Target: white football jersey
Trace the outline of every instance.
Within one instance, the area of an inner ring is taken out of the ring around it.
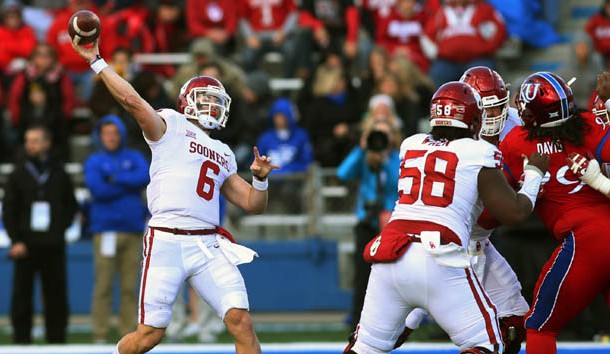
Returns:
[[[184,115],[170,109],[165,109],[158,112],[166,122],[167,130],[159,141],[151,141],[145,138],[152,151],[152,160],[150,168],[150,183],[147,189],[148,206],[152,215],[149,226],[191,229],[211,228],[219,225],[219,199],[221,186],[228,177],[237,171],[235,156],[227,145],[210,137],[196,126],[189,122]]]
[[[513,108],[514,107],[509,107],[508,109],[507,116],[507,120],[504,127],[500,133],[499,140],[502,141],[507,134],[515,127],[518,126],[522,126],[522,121],[520,117],[519,116],[517,109]]]
[[[519,116],[517,109],[510,107],[508,109],[507,120],[503,129],[500,133],[499,139],[500,143],[504,138],[514,127],[518,126],[522,126],[522,121]],[[477,241],[484,241],[490,237],[494,230],[494,229],[489,230],[481,227],[475,223],[472,229],[470,239]],[[472,215],[480,215],[482,211],[482,204],[480,209],[475,208]]]
[[[463,245],[468,245],[468,237],[473,224],[478,219],[478,213],[472,212],[476,209],[482,210],[477,184],[479,171],[482,167],[501,168],[501,153],[495,146],[483,140],[461,139],[449,142],[445,141],[435,141],[429,134],[416,134],[404,140],[400,149],[401,162],[398,186],[399,198],[394,209],[391,219],[421,220],[435,223],[448,227],[460,237]]]

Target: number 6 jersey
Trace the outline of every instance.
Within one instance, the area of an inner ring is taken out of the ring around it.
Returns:
[[[219,225],[219,203],[220,189],[225,180],[237,170],[234,154],[226,144],[212,138],[196,126],[188,121],[185,116],[171,109],[165,109],[157,112],[165,120],[167,127],[165,134],[157,141],[146,140],[153,152],[150,170],[150,183],[147,189],[148,206],[152,216],[148,225],[152,226],[191,229],[212,228]]]
[[[459,237],[463,245],[467,245],[470,231],[482,208],[478,192],[478,174],[482,167],[501,168],[501,154],[495,146],[485,141],[466,138],[451,141],[441,140],[437,141],[427,134],[416,134],[404,140],[400,149],[401,162],[398,186],[399,197],[390,220],[418,220],[431,222],[442,225],[454,231]]]

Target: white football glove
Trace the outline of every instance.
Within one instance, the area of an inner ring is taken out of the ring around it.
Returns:
[[[593,159],[589,160],[585,157],[577,153],[571,153],[567,159],[568,165],[571,171],[575,174],[584,182],[592,188],[606,195],[610,194],[610,180],[601,173],[600,166],[597,160]]]

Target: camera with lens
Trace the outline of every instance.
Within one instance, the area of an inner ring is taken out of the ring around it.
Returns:
[[[366,144],[367,142],[367,150],[375,152],[379,152],[383,151],[387,149],[389,145],[389,139],[386,133],[382,131],[375,130],[371,131],[367,137]]]

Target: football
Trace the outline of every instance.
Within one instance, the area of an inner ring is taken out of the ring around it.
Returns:
[[[68,33],[72,39],[77,39],[79,45],[81,45],[93,43],[99,36],[101,29],[101,25],[99,17],[94,13],[88,10],[81,10],[72,15],[68,22]]]

